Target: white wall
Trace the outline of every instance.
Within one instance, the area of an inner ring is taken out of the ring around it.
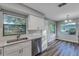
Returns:
[[[78,35],[76,31],[76,35],[68,35],[62,34],[60,30],[61,30],[61,25],[60,27],[61,23],[62,22],[57,22],[57,39],[63,40],[67,41],[74,42],[78,43]],[[75,20],[74,22],[76,22]],[[77,32],[77,29],[76,30]]]

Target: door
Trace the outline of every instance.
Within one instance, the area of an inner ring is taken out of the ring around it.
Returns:
[[[44,25],[44,30],[42,32],[42,51],[45,51],[47,49],[48,45],[48,20],[45,20]]]
[[[79,21],[78,19],[76,26],[76,36],[77,34],[78,44],[79,42]]]

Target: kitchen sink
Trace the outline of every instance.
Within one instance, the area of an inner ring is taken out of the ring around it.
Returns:
[[[18,40],[16,39],[12,40],[8,40],[7,43],[16,42],[16,41],[27,40],[29,38],[25,37],[27,38],[19,38]]]

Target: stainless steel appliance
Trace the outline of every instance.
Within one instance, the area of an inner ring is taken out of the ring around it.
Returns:
[[[32,40],[32,55],[34,56],[42,52],[42,43],[41,38],[37,38],[37,39]]]

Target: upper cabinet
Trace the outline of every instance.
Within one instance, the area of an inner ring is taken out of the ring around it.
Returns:
[[[28,30],[42,30],[44,27],[44,19],[42,18],[31,15],[29,15],[28,20]]]

